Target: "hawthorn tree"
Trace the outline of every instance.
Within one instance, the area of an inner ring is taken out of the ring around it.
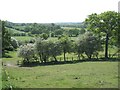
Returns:
[[[66,63],[66,54],[67,52],[71,52],[72,48],[72,43],[68,37],[66,36],[62,36],[61,38],[60,36],[60,40],[59,38],[61,45],[64,56],[64,60]]]
[[[18,41],[13,37],[11,37],[11,44],[15,50],[16,49],[19,47]]]
[[[18,57],[22,57],[23,58],[23,62],[29,62],[33,57],[34,59],[35,53],[35,49],[33,44],[28,44],[26,45],[21,45],[18,51]]]
[[[49,41],[49,55],[53,57],[56,63],[57,61],[56,55],[57,56],[62,54],[62,47],[59,41],[56,41],[52,42],[54,41]]]
[[[78,57],[79,61],[80,59],[80,55],[81,57],[84,52],[84,47],[85,41],[83,40],[84,36],[82,35],[80,36],[79,37],[77,41],[76,39],[75,46],[75,52],[77,53]]]
[[[101,42],[98,37],[94,35],[94,34],[90,32],[86,32],[86,33],[80,36],[79,37],[76,43],[76,48],[77,46],[76,50],[78,55],[79,60],[80,60],[80,56],[81,54],[81,57],[84,52],[90,60],[91,59],[93,54],[97,52],[98,51],[102,50],[102,47]]]
[[[49,46],[50,48],[49,41],[48,40],[44,40],[41,38],[37,38],[36,43],[35,41],[35,45],[36,51],[40,58],[40,60],[43,64],[43,62],[46,63],[47,59],[48,61],[49,55]]]
[[[98,37],[93,34],[93,33],[88,32],[86,33],[85,33],[83,38],[84,42],[84,47],[83,48],[85,53],[90,60],[92,56],[95,52],[96,54],[98,50],[99,51],[103,50],[102,47],[101,42]]]

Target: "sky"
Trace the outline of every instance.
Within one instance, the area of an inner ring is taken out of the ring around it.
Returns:
[[[17,23],[48,23],[65,22],[80,22],[84,21],[87,16],[93,13],[95,13],[99,14],[106,11],[118,11],[118,3],[120,0],[0,0],[0,18],[1,20],[5,20]]]

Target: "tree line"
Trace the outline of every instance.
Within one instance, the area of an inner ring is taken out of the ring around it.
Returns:
[[[98,38],[99,37],[95,36],[92,32],[86,32],[86,33],[80,36],[79,37],[78,39],[74,41],[75,40],[70,40],[69,37],[65,36],[60,37],[59,39],[55,41],[49,40],[45,40],[42,38],[37,38],[35,43],[33,44],[28,44],[20,46],[19,50],[18,51],[18,56],[23,58],[24,63],[25,62],[29,62],[30,60],[34,60],[33,61],[37,58],[41,63],[46,63],[50,57],[52,57],[55,59],[51,60],[56,62],[58,61],[56,57],[63,54],[64,60],[66,63],[66,53],[76,53],[78,55],[79,61],[82,55],[83,58],[83,54],[87,54],[85,55],[90,59],[91,59],[93,55],[99,51],[103,50],[101,42]]]
[[[54,23],[46,24],[32,23],[21,23],[23,24],[8,22],[9,21],[5,21],[5,28],[6,26],[9,30],[10,32],[13,28],[14,29],[18,31],[21,31],[21,33],[19,32],[15,32],[11,33],[11,36],[33,36],[43,34],[43,33],[50,37],[57,37],[63,34],[67,34],[72,37],[73,35],[75,37],[79,35],[77,34],[79,34],[81,30],[77,29],[79,27],[73,27],[74,24],[70,26],[74,28],[73,29],[67,30],[63,29],[65,28],[60,28],[63,26],[60,24],[56,24],[58,23],[54,24]],[[81,27],[83,26],[78,25]]]

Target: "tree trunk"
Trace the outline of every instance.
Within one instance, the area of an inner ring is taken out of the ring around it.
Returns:
[[[78,54],[78,58],[80,61],[80,54]]]
[[[42,61],[41,54],[39,52],[39,57],[40,61]]]
[[[90,55],[89,58],[91,60],[92,55]]]
[[[81,54],[82,59],[86,58],[84,56],[84,55]]]
[[[66,53],[64,49],[64,60],[66,63],[66,59],[65,55]]]
[[[109,39],[108,34],[107,32],[106,36],[105,49],[105,58],[108,59],[108,43]]]
[[[57,62],[57,58],[54,56],[53,56],[55,60],[55,62]]]
[[[46,63],[47,59],[46,55],[44,55],[44,63]]]
[[[5,52],[3,48],[2,50],[2,57],[6,56],[5,55]]]
[[[42,64],[43,62],[42,55],[39,53],[39,57]]]
[[[92,55],[87,55],[88,59],[92,60],[91,59]]]

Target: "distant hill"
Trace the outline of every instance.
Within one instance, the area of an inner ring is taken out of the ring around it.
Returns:
[[[27,26],[32,24],[34,23],[15,23],[8,21],[6,21],[6,27],[12,28],[18,30],[23,30],[25,26]],[[83,22],[55,22],[57,23],[53,23],[60,26],[61,27],[77,27],[78,28],[82,26],[83,24]],[[37,24],[50,25],[52,23],[37,23]]]
[[[58,22],[60,23],[55,23],[56,25],[60,25],[62,27],[77,27],[78,28],[82,26],[83,24],[83,22]]]

